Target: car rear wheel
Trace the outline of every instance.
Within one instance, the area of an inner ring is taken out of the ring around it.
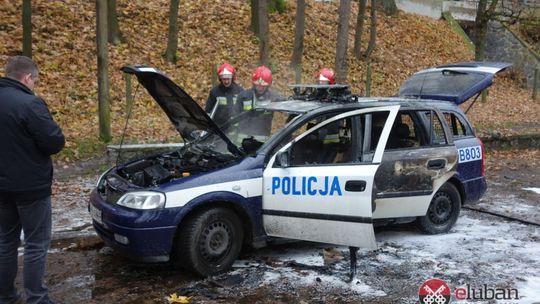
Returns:
[[[176,245],[176,257],[182,266],[201,276],[210,276],[225,271],[230,268],[238,256],[242,246],[243,240],[243,230],[238,216],[231,210],[224,208],[213,208],[204,211],[188,219],[179,232]]]
[[[455,186],[449,183],[445,183],[437,192],[432,199],[426,215],[418,218],[416,222],[418,227],[425,233],[436,234],[448,232],[456,222],[460,212],[461,204],[461,198],[459,193]]]

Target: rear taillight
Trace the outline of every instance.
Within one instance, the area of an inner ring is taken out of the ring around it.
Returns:
[[[481,157],[482,155],[481,160],[481,176],[484,176],[485,170],[485,150],[483,142],[479,139],[481,147]]]

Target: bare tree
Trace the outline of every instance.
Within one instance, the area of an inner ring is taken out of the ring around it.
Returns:
[[[99,119],[99,135],[100,139],[106,142],[111,141],[110,115],[109,100],[108,60],[107,35],[107,0],[96,0],[96,35],[97,57],[97,61],[98,97]]]
[[[269,63],[270,54],[269,31],[269,21],[267,0],[258,0],[259,4],[258,14],[259,22],[259,32],[260,54],[260,58],[259,62],[263,65],[268,65]]]
[[[258,37],[259,37],[259,0],[251,0],[251,25],[250,27],[254,34]]]
[[[475,21],[473,27],[473,38],[475,45],[475,60],[484,60],[485,56],[486,40],[488,25],[490,21],[496,21],[507,24],[512,24],[517,22],[527,20],[522,18],[522,14],[527,8],[531,8],[525,3],[509,0],[479,0],[477,8]]]
[[[178,18],[179,4],[180,0],[170,0],[169,16],[169,20],[168,37],[167,47],[165,55],[166,60],[171,63],[176,63],[177,58],[176,54],[178,46]]]
[[[375,47],[376,43],[376,29],[377,25],[376,10],[376,0],[371,0],[370,17],[371,21],[370,22],[370,38],[367,49],[365,54],[366,70],[365,94],[365,96],[371,96],[372,69],[371,68],[371,55]]]
[[[356,59],[361,59],[361,46],[362,40],[363,26],[365,17],[366,5],[367,0],[359,0],[359,8],[356,23],[355,36],[353,53]]]
[[[305,25],[305,0],[297,0],[297,4],[295,20],[295,36],[293,49],[293,53],[291,61],[291,66],[296,68],[301,64],[302,60],[303,48]]]
[[[338,29],[337,35],[336,56],[335,64],[336,78],[337,83],[343,83],[347,81],[348,72],[347,69],[347,64],[348,34],[348,30],[350,11],[350,0],[340,0],[339,12]]]
[[[32,57],[32,25],[31,21],[32,17],[31,8],[31,0],[23,0],[22,13],[23,36],[23,43],[22,54],[30,58]]]
[[[367,49],[365,55],[366,61],[369,61],[370,57],[371,54],[375,47],[376,43],[376,31],[377,27],[376,6],[376,0],[371,0],[370,17],[371,21],[370,22],[370,38]]]
[[[109,43],[116,44],[120,43],[121,41],[121,34],[119,30],[117,14],[117,0],[107,0],[107,5],[108,5],[107,9],[108,17],[108,39]]]
[[[485,56],[485,50],[487,30],[488,23],[495,11],[496,5],[497,7],[498,0],[492,0],[489,6],[487,0],[479,0],[478,4],[475,21],[473,28],[473,34],[475,37],[475,60],[483,60]]]

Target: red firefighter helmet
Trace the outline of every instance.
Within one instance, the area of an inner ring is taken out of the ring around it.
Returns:
[[[322,83],[335,84],[335,81],[334,74],[333,70],[326,68],[324,68],[320,70],[316,76],[319,83]]]
[[[252,77],[252,81],[254,85],[270,86],[272,83],[272,74],[269,68],[263,65],[256,68],[253,73]]]
[[[235,69],[231,64],[227,63],[224,63],[220,65],[217,70],[217,74],[219,78],[226,78],[228,77],[234,79],[235,77]]]

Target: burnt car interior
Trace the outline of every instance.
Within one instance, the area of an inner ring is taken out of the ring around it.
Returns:
[[[353,162],[352,151],[352,143],[351,139],[352,129],[352,123],[350,118],[335,121],[324,126],[312,132],[294,144],[291,150],[291,164],[294,166],[309,164],[321,164],[344,163]],[[312,128],[314,123],[310,122],[306,125],[306,129]]]

